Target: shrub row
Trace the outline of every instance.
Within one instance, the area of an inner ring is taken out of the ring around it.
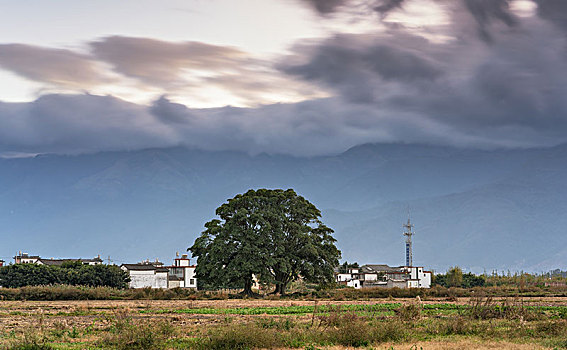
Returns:
[[[29,286],[17,288],[0,288],[0,300],[110,300],[117,299],[130,300],[134,299],[161,300],[177,299],[184,300],[209,299],[226,299],[247,297],[237,293],[229,293],[222,291],[197,291],[190,289],[177,288],[169,289],[153,289],[149,288],[137,289],[122,289],[107,287],[74,286],[66,285],[49,285],[47,286]],[[500,297],[514,297],[519,296],[524,297],[547,296],[567,296],[567,287],[548,287],[542,288],[532,287],[523,289],[511,287],[478,287],[471,289],[436,287],[429,289],[370,288],[357,290],[350,288],[316,290],[308,292],[291,294],[284,297],[269,295],[259,297],[271,300],[284,298],[293,299],[312,299],[350,300],[380,298],[391,298],[440,297],[450,300],[457,297],[472,297],[480,295],[486,295]]]
[[[11,288],[15,288],[29,286],[52,285],[57,284],[78,285],[82,285],[94,287],[105,286],[117,288],[123,288],[127,287],[130,280],[129,274],[115,265],[89,265],[79,262],[67,262],[60,266],[55,266],[32,264],[16,264],[0,267],[0,286]]]

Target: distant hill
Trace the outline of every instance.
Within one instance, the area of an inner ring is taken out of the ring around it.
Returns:
[[[539,271],[567,267],[566,223],[567,201],[567,146],[542,149],[485,151],[417,145],[391,144],[370,144],[356,147],[336,156],[305,158],[262,154],[254,156],[235,152],[211,152],[182,148],[154,149],[131,152],[113,152],[72,156],[43,155],[32,158],[0,159],[0,256],[7,260],[20,250],[46,257],[91,257],[99,253],[105,258],[109,255],[117,263],[157,257],[168,262],[177,251],[184,251],[199,234],[204,223],[213,217],[215,208],[229,198],[250,188],[293,188],[323,210],[325,222],[334,229],[345,259],[365,263],[403,264],[404,252],[401,224],[406,221],[408,205],[417,231],[414,242],[414,262],[441,271],[454,264],[477,271],[486,269]]]

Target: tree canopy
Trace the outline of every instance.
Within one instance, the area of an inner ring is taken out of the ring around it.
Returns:
[[[196,274],[201,288],[223,288],[234,287],[243,288],[245,294],[251,294],[254,276],[262,283],[276,285],[274,293],[284,294],[289,283],[300,277],[311,282],[327,283],[332,281],[334,269],[338,264],[340,252],[335,245],[336,240],[332,236],[333,230],[323,224],[320,219],[321,213],[314,205],[291,189],[285,190],[258,189],[239,194],[216,209],[217,218],[205,223],[205,229],[188,250],[197,258]]]
[[[484,276],[477,276],[472,273],[463,273],[461,267],[456,266],[449,269],[446,274],[439,274],[435,276],[434,283],[445,287],[453,287],[470,288],[475,287],[484,286],[486,281]]]

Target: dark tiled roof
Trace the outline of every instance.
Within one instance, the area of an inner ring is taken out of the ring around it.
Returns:
[[[91,263],[102,263],[102,259],[98,258],[90,259],[45,259],[41,258],[37,260],[46,265],[55,266],[59,266],[66,262],[77,262],[79,261],[86,264]]]
[[[385,264],[366,264],[361,267],[360,270],[362,273],[391,272],[395,271],[399,271],[399,268],[391,267]]]
[[[145,271],[168,272],[169,270],[167,268],[163,267],[159,267],[152,264],[122,264],[121,267],[124,267],[129,270],[144,271]]]

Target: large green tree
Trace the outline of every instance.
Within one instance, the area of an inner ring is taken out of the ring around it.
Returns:
[[[210,288],[235,287],[243,288],[245,294],[252,294],[253,277],[256,276],[260,282],[276,285],[274,293],[284,294],[289,283],[301,277],[310,282],[326,283],[332,281],[334,267],[338,266],[340,252],[335,245],[336,240],[332,236],[333,231],[320,221],[321,212],[311,203],[291,189],[285,190],[259,189],[240,194],[220,206],[216,211],[219,218],[212,220],[205,224],[205,230],[189,249],[197,260],[196,274],[201,287]]]

